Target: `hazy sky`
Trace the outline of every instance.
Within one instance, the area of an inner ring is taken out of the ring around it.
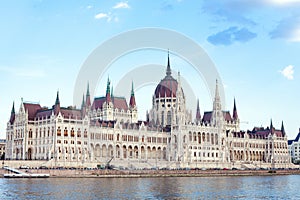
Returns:
[[[149,1],[139,0],[118,1],[90,0],[64,1],[22,0],[16,1],[1,1],[0,11],[1,15],[0,22],[1,31],[0,36],[0,88],[1,92],[0,105],[0,137],[5,138],[6,124],[9,118],[13,100],[18,111],[22,96],[25,101],[40,102],[41,105],[50,107],[54,104],[57,89],[60,93],[61,106],[73,105],[73,91],[76,78],[83,63],[93,50],[110,38],[123,32],[138,28],[155,27],[172,30],[184,35],[198,43],[207,53],[214,63],[222,79],[225,88],[226,102],[224,109],[232,111],[234,97],[236,98],[238,113],[241,120],[243,129],[251,129],[255,126],[269,126],[272,117],[274,127],[279,128],[283,119],[289,139],[293,139],[296,135],[300,126],[300,119],[299,115],[300,107],[300,78],[299,74],[300,58],[300,1],[296,0],[212,0],[208,1],[186,0]],[[153,63],[166,66],[166,51],[152,50],[141,50],[120,58],[106,73],[104,78],[100,80],[95,95],[99,96],[104,95],[108,73],[113,85],[117,85],[119,79],[123,76],[119,69],[130,70],[138,64]],[[171,53],[171,63],[173,70],[182,72],[182,77],[188,80],[200,101],[201,112],[212,110],[212,106],[207,91],[202,84],[195,84],[190,66],[177,56]],[[136,91],[140,119],[144,119],[145,111],[151,107],[151,97],[156,86],[152,84]]]

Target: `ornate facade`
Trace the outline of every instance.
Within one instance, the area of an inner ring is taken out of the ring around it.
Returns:
[[[296,164],[300,164],[300,140],[299,142],[300,136],[300,129],[299,127],[299,131],[295,139],[293,140],[288,140],[288,144],[289,150],[291,156],[292,162]]]
[[[139,121],[133,85],[129,102],[123,97],[114,96],[108,79],[105,97],[95,97],[92,103],[88,87],[83,99],[81,109],[77,109],[73,107],[61,107],[58,92],[55,103],[51,108],[41,107],[40,104],[21,102],[19,111],[15,112],[14,104],[7,127],[7,134],[6,159],[31,160],[45,160],[45,164],[51,166],[75,166],[104,164],[111,159],[114,165],[136,168],[164,167],[170,168],[181,167],[209,167],[213,168],[230,167],[252,168],[266,166],[266,167],[277,166],[286,167],[290,162],[288,150],[287,137],[282,124],[281,130],[276,130],[272,124],[267,128],[255,128],[251,131],[240,131],[240,119],[239,119],[235,100],[232,114],[228,111],[224,111],[219,96],[218,82],[216,82],[215,94],[212,111],[206,112],[201,116],[198,100],[197,104],[196,117],[193,121],[191,112],[186,111],[186,97],[182,88],[179,73],[176,79],[172,76],[169,57],[168,58],[166,75],[156,87],[152,100],[152,107],[148,113],[146,121]]]

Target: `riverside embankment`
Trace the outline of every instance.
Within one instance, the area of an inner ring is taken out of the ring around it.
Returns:
[[[291,175],[300,174],[300,170],[296,169],[289,170],[285,169],[279,170],[106,170],[94,169],[90,170],[82,169],[30,169],[24,170],[28,173],[49,173],[51,178],[73,178],[71,177],[77,178],[82,177],[86,178],[91,177],[93,178],[98,177],[106,177],[104,178],[111,177],[115,178],[140,177],[193,177],[228,176],[258,176]],[[0,172],[2,176],[5,173],[10,173],[5,170],[1,169]]]

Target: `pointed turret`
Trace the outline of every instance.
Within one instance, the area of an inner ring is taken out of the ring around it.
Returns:
[[[111,87],[111,98],[113,101],[114,96],[113,91],[113,84]]]
[[[233,115],[233,119],[234,121],[238,120],[238,115],[237,111],[235,98],[234,99]]]
[[[147,109],[146,112],[146,122],[149,122],[149,113]]]
[[[54,110],[54,114],[57,115],[60,111],[60,104],[59,95],[59,91],[57,91],[56,102],[55,100]]]
[[[216,83],[215,94],[214,101],[213,110],[221,110],[221,105],[219,91],[218,85],[218,81],[216,78]]]
[[[196,114],[196,122],[200,122],[201,120],[201,116],[199,103],[199,99],[197,99],[197,103]]]
[[[60,104],[59,95],[59,91],[57,91],[56,102],[55,100],[55,105],[59,105]]]
[[[215,100],[219,100],[220,99],[219,90],[218,81],[216,78],[216,82],[215,93]]]
[[[10,124],[13,124],[15,119],[15,112],[14,101],[13,104],[11,112],[10,121],[9,119]]]
[[[213,125],[221,127],[222,125],[222,121],[223,123],[224,118],[223,114],[222,109],[220,98],[218,84],[218,80],[216,80],[216,84],[215,95],[213,103],[213,113],[212,118],[211,120]]]
[[[15,110],[14,103],[13,101],[12,111],[11,109],[11,114],[15,114]]]
[[[169,53],[169,49],[168,51],[168,58],[167,65],[166,74],[167,76],[171,76],[171,69],[170,64]]]
[[[272,119],[271,118],[270,125],[270,131],[272,135],[274,132],[274,128],[272,123]]]
[[[85,98],[83,93],[83,96],[81,108],[85,107]]]
[[[89,86],[89,82],[87,86],[86,100],[86,106],[88,109],[91,105],[90,95]]]
[[[136,103],[135,99],[134,90],[133,82],[132,81],[131,95],[129,104],[130,108],[132,108],[136,107]]]
[[[82,118],[86,113],[86,108],[85,97],[83,93],[83,96],[81,108]]]
[[[284,127],[283,120],[282,123],[281,127],[282,137],[285,137],[286,135],[286,133]]]
[[[107,104],[109,102],[111,102],[110,89],[110,83],[109,76],[107,82],[106,95],[106,100]]]

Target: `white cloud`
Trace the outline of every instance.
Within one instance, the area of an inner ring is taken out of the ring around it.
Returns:
[[[298,28],[293,31],[292,30],[291,36],[289,40],[292,42],[300,42],[300,27]]]
[[[96,15],[95,14],[95,19],[98,19],[109,18],[109,15],[106,13],[100,13]]]
[[[130,7],[127,2],[121,2],[117,3],[114,7],[113,5],[113,9],[126,9],[130,8]]]
[[[289,65],[287,66],[281,71],[280,72],[283,76],[289,80],[293,80],[294,76],[293,78],[294,72],[294,67],[293,65]]]
[[[85,8],[90,9],[94,8],[92,7],[94,6],[89,5]]]
[[[95,19],[106,19],[108,23],[109,22],[113,19],[112,18],[111,13],[100,13],[96,15],[95,14]]]
[[[287,5],[295,3],[300,3],[300,0],[266,0],[267,2],[273,4],[281,6]]]

